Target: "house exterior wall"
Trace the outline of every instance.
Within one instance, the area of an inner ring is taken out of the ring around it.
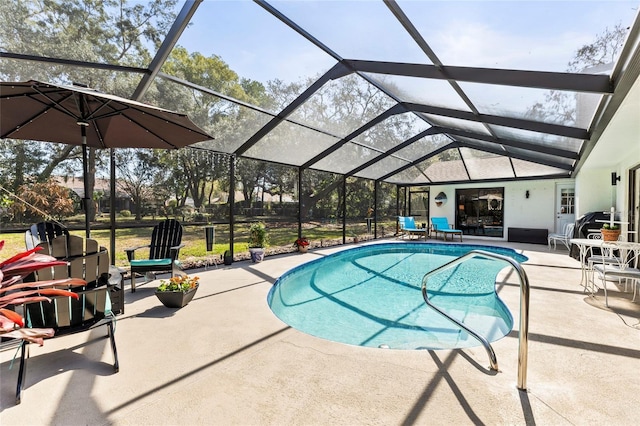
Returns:
[[[611,207],[615,207],[616,212],[622,212],[622,218],[626,218],[630,208],[630,201],[628,195],[629,181],[629,170],[640,167],[640,97],[640,78],[635,83],[602,135],[583,166],[573,179],[567,179],[509,182],[481,183],[465,185],[433,185],[430,189],[430,216],[445,216],[450,223],[455,223],[455,214],[456,206],[455,189],[491,187],[504,187],[504,241],[508,236],[508,228],[513,227],[546,229],[550,232],[554,232],[556,207],[556,185],[574,182],[575,187],[576,219],[589,212],[598,211],[609,212]],[[447,202],[439,206],[435,205],[434,196],[442,191],[447,195]],[[611,184],[611,172],[616,172],[620,179],[615,186]],[[529,189],[530,198],[525,198],[525,193]]]
[[[628,195],[629,181],[629,170],[640,167],[640,79],[637,79],[607,127],[603,132],[596,146],[589,155],[583,166],[576,175],[576,185],[578,209],[580,215],[590,211],[609,211],[611,207],[615,207],[616,212],[620,212],[623,221],[627,219],[630,208],[630,199]],[[611,172],[615,172],[621,178],[614,187],[611,183]],[[626,224],[622,228],[626,233]],[[640,198],[640,194],[636,193],[636,197]]]
[[[450,224],[455,224],[455,217],[456,201],[455,197],[456,189],[499,187],[504,187],[504,200],[503,204],[504,218],[504,232],[502,240],[508,240],[508,228],[526,228],[547,229],[549,233],[554,232],[555,225],[556,199],[556,184],[574,183],[573,179],[555,179],[553,180],[539,180],[512,182],[489,182],[465,185],[461,184],[455,185],[446,185],[430,186],[430,216],[446,216]],[[440,192],[445,192],[448,201],[440,206],[435,205],[434,196]],[[524,197],[527,190],[529,191],[529,198]],[[465,239],[474,237],[465,235]]]

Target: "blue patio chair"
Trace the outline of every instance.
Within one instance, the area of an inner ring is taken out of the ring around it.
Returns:
[[[402,236],[407,235],[410,237],[414,234],[418,234],[418,240],[422,236],[426,241],[428,229],[424,228],[418,228],[415,223],[415,219],[412,217],[407,217],[399,216],[398,219],[399,226]]]
[[[431,220],[432,228],[432,232],[434,232],[437,239],[439,233],[442,234],[444,240],[447,241],[447,235],[451,235],[451,240],[453,241],[455,235],[459,235],[460,240],[462,243],[462,230],[454,229],[453,230],[453,226],[449,225],[448,221],[446,217],[432,217]]]

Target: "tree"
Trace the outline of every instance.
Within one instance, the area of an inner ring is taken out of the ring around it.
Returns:
[[[238,105],[205,93],[176,85],[167,81],[158,81],[154,90],[149,92],[146,99],[153,99],[156,104],[185,113],[198,125],[216,137],[216,141],[200,143],[199,147],[215,150],[219,143],[240,134],[245,111]],[[177,46],[163,66],[163,72],[185,79],[191,82],[242,101],[253,103],[265,102],[266,96],[264,88],[261,83],[247,79],[241,79],[217,54],[207,57],[197,52],[189,53],[185,48]],[[228,172],[227,158],[196,150],[179,150],[163,157],[165,166],[172,170],[171,179],[176,197],[183,188],[183,196],[177,204],[183,204],[188,195],[193,199],[194,207],[199,209],[210,196],[215,180],[223,178]]]
[[[382,92],[357,75],[351,74],[325,85],[299,107],[290,118],[319,129],[328,131],[341,139],[390,108],[395,103]],[[333,163],[341,165],[358,165],[378,156],[381,151],[386,151],[390,144],[403,142],[418,133],[419,126],[426,127],[425,123],[410,113],[391,116],[383,122],[369,129],[357,138],[358,145],[352,145],[353,149],[331,154],[322,160],[323,168]],[[307,217],[320,201],[328,207],[335,208],[334,216],[341,216],[341,208],[338,204],[338,192],[342,186],[342,176],[335,174],[330,174],[309,170],[304,173],[304,189],[301,202],[303,217]],[[306,80],[287,84],[280,80],[270,81],[267,85],[267,91],[276,108],[282,109],[314,82],[314,77]],[[301,137],[294,131],[280,129],[278,134],[271,134],[264,137],[273,139],[271,146],[278,146],[278,139],[283,138],[296,143],[292,150],[307,158],[322,151],[324,146]],[[356,194],[351,196],[363,199],[367,198],[361,190]],[[246,174],[241,169],[246,163],[238,163],[238,170],[241,175]],[[386,86],[392,86],[391,82],[385,81]],[[254,174],[248,170],[247,175]],[[246,185],[253,184],[247,180]]]
[[[22,217],[33,222],[38,222],[46,219],[50,217],[59,220],[74,213],[74,202],[69,189],[60,185],[51,178],[45,182],[31,182],[18,188],[18,196],[15,202],[10,207],[11,212],[16,216]]]
[[[574,57],[568,62],[567,71],[576,73],[585,71],[598,66],[608,65],[612,66],[624,44],[628,30],[619,23],[612,29],[606,28],[604,32],[597,35],[595,40],[591,44],[585,45],[576,50]],[[566,92],[551,90],[545,94],[544,101],[536,103],[529,108],[526,115],[529,118],[540,121],[557,123],[570,126],[574,126],[581,119],[578,115],[578,102],[577,97]]]
[[[0,49],[7,52],[101,63],[126,65],[144,67],[151,61],[151,55],[147,46],[159,46],[175,17],[174,11],[176,0],[151,0],[147,2],[135,2],[124,0],[67,0],[49,1],[25,0],[3,0],[0,5]],[[97,69],[59,65],[44,66],[36,62],[3,60],[0,70],[0,78],[5,81],[15,81],[33,79],[62,83],[81,82],[101,91],[127,97],[132,93],[139,81],[139,77],[102,71]],[[58,168],[81,170],[80,148],[53,144],[40,144],[9,140],[0,146],[2,150],[0,157],[7,160],[4,170],[15,181],[7,187],[16,189],[27,179],[25,172],[43,182]],[[87,197],[91,200],[95,181],[95,170],[101,163],[102,156],[98,154],[95,148],[89,148],[89,193]],[[90,220],[94,218],[94,209],[89,209]]]
[[[156,175],[160,168],[154,154],[153,150],[133,149],[123,149],[117,151],[116,157],[116,161],[118,172],[118,181],[120,189],[129,196],[133,200],[134,206],[135,220],[139,221],[142,219],[144,208],[147,203],[154,199],[153,184],[157,178]]]
[[[240,184],[247,207],[251,207],[253,204],[254,196],[253,195],[262,184],[267,166],[266,162],[244,158],[240,158],[237,162],[236,172],[237,180]]]

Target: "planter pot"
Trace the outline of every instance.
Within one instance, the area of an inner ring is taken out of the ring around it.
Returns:
[[[249,250],[251,257],[252,262],[256,263],[261,262],[264,258],[264,248],[249,248]]]
[[[223,259],[225,265],[231,265],[233,262],[233,258],[230,251],[226,250],[228,251],[225,251]]]
[[[601,233],[603,241],[617,241],[620,235],[621,231],[622,230],[615,230],[601,229]]]
[[[298,251],[301,253],[307,253],[308,251],[308,246],[298,246]]]
[[[186,292],[178,291],[170,291],[160,292],[156,291],[155,294],[158,298],[166,307],[173,308],[181,308],[187,305],[193,298],[199,286],[199,284],[195,287]]]

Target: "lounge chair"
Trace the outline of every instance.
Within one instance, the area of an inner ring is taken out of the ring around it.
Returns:
[[[557,247],[557,241],[564,245],[568,249],[570,249],[570,241],[573,237],[575,225],[574,223],[567,223],[564,228],[562,233],[552,233],[547,236],[549,251],[551,248],[551,242],[552,244],[555,251]]]
[[[428,229],[424,228],[420,228],[416,227],[415,220],[413,217],[405,217],[399,216],[398,219],[400,230],[402,236],[407,235],[412,236],[410,235],[417,234],[419,240],[422,235],[426,241]]]
[[[454,229],[448,222],[447,217],[432,217],[431,220],[432,228],[432,232],[434,232],[437,239],[438,233],[442,234],[444,240],[447,241],[447,235],[451,235],[451,240],[453,241],[455,235],[459,235],[460,241],[462,241],[462,230]]]
[[[179,250],[185,246],[181,242],[183,231],[182,225],[176,219],[167,219],[154,227],[151,238],[151,243],[147,245],[126,249],[125,250],[131,266],[131,292],[135,292],[135,277],[136,273],[140,273],[171,272],[172,276],[176,275],[180,270],[178,260]],[[149,248],[149,256],[147,260],[135,259],[135,251],[144,248]]]

